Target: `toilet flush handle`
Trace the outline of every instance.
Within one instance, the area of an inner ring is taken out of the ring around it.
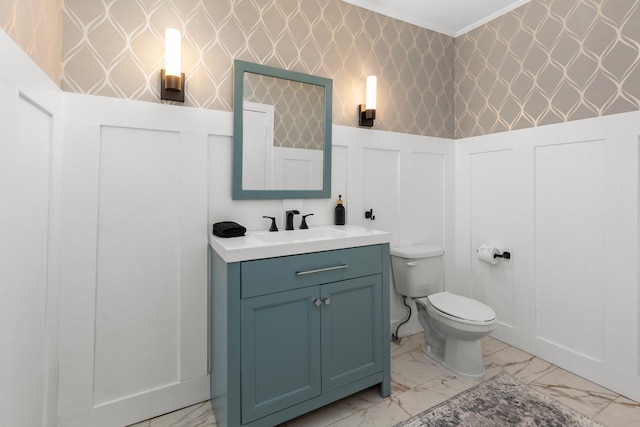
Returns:
[[[412,267],[417,266],[418,264],[418,262],[414,261],[410,261],[406,263],[407,266]]]

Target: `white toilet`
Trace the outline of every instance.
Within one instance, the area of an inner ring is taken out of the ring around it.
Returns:
[[[415,245],[391,248],[392,269],[396,291],[400,294],[414,299],[418,312],[418,319],[424,330],[425,343],[422,347],[424,354],[456,375],[468,378],[481,378],[484,374],[483,358],[480,339],[493,331],[496,326],[496,314],[490,307],[476,300],[443,291],[443,248],[425,245]]]

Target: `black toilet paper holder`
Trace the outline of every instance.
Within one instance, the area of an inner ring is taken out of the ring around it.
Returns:
[[[494,254],[494,259],[497,258],[510,259],[511,257],[511,253],[506,251],[501,254]]]

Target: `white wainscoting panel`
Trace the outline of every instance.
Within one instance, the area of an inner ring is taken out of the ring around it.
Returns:
[[[207,315],[208,282],[207,277],[208,230],[209,138],[230,138],[231,114],[104,98],[66,94],[65,182],[63,207],[65,242],[62,259],[63,282],[61,296],[60,426],[95,426],[126,425],[208,399],[209,395]]]
[[[0,30],[0,124],[2,131],[0,142],[0,316],[0,412],[3,426],[54,426],[57,418],[58,312],[57,232],[58,204],[54,198],[60,191],[60,180],[62,113],[62,92],[4,32]]]
[[[243,172],[242,176],[243,188],[248,189],[260,190],[267,188],[277,188],[272,186],[271,177],[273,176],[274,168],[272,163],[274,146],[273,142],[274,120],[274,105],[243,102]]]
[[[537,337],[590,358],[597,362],[602,362],[604,354],[604,336],[605,256],[605,165],[604,140],[540,146],[535,148],[535,249],[536,333]]]
[[[180,217],[180,153],[180,133],[102,126],[100,138],[100,174],[99,178],[97,272],[94,403],[101,404],[174,383],[179,379],[178,359],[179,351],[180,251],[181,222]]]
[[[50,190],[51,116],[20,94],[0,81],[0,100],[13,111],[3,111],[1,122],[4,135],[0,144],[0,193],[2,197],[0,213],[0,280],[2,291],[0,302],[3,329],[9,325],[8,333],[3,335],[2,365],[9,369],[7,381],[2,384],[8,387],[8,400],[13,406],[4,414],[10,414],[10,425],[41,425],[45,403],[47,340],[48,244]]]
[[[496,310],[500,323],[493,336],[635,400],[640,400],[639,355],[640,332],[639,287],[639,154],[640,112],[628,113],[460,140],[456,141],[456,290],[484,301]],[[483,265],[472,257],[481,241],[510,249],[512,259],[493,266]],[[511,177],[508,181],[499,181],[502,175]],[[505,219],[498,222],[496,215]]]
[[[605,308],[604,329],[604,355],[607,370],[602,376],[614,384],[625,384],[626,391],[635,401],[640,401],[640,376],[638,372],[638,359],[640,355],[640,317],[639,266],[638,262],[640,229],[637,224],[640,217],[639,179],[640,175],[640,132],[636,118],[633,125],[622,129],[630,134],[626,136],[611,136],[605,140],[605,167],[606,175],[604,204],[606,208],[606,218],[604,234],[605,256],[604,268],[605,272],[604,302]],[[634,390],[629,394],[628,389]]]
[[[400,206],[406,216],[408,227],[404,230],[412,239],[414,244],[426,244],[444,247],[445,213],[445,155],[437,153],[427,153],[419,151],[408,153],[410,167],[409,172],[403,175],[409,179],[402,182],[400,192],[405,203]]]
[[[349,150],[348,146],[338,144],[334,142],[332,149],[332,191],[333,195],[339,195],[341,194],[346,198],[350,197],[347,191],[347,183],[349,174]],[[325,223],[331,223],[334,217],[332,214],[331,219]],[[331,203],[338,201],[332,198]]]
[[[321,150],[281,147],[273,147],[273,185],[268,188],[277,189],[292,189],[321,190],[323,183],[323,156],[324,152]]]
[[[400,201],[399,184],[399,150],[394,150],[364,147],[363,152],[364,156],[363,163],[363,180],[362,201],[364,209],[361,214],[364,219],[364,212],[372,208],[375,217],[375,221],[363,220],[366,224],[374,223],[376,228],[387,230],[393,229],[394,222],[399,218]],[[397,244],[394,237],[392,235],[392,245]]]
[[[497,265],[489,264],[478,259],[476,250],[483,244],[508,252],[512,252],[514,211],[512,195],[514,191],[513,172],[513,150],[500,150],[477,153],[470,155],[470,190],[471,245],[469,253],[471,266],[471,281],[470,296],[491,306],[496,313],[499,324],[503,327],[512,328],[514,323],[514,292],[513,263],[517,260],[508,260],[500,259]]]

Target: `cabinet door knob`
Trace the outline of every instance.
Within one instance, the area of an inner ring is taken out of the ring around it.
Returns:
[[[319,299],[317,299],[314,301],[314,305],[317,307],[320,307],[322,303]]]
[[[324,304],[327,305],[329,305],[331,302],[330,298],[325,298],[324,300]]]

